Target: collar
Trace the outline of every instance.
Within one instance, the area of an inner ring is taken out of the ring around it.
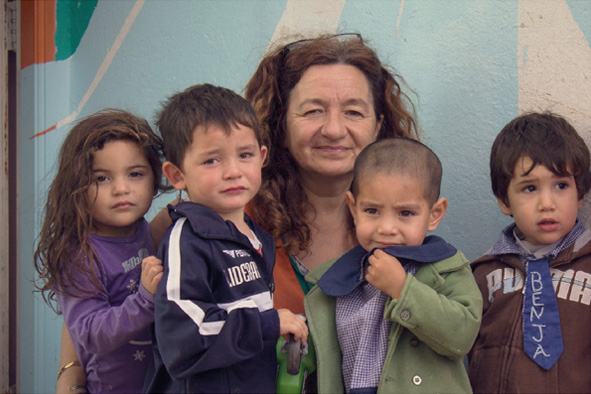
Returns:
[[[584,226],[578,219],[572,229],[559,241],[558,240],[556,247],[549,251],[543,256],[536,256],[524,247],[522,242],[516,238],[515,232],[516,228],[516,224],[514,223],[506,227],[502,232],[500,237],[488,254],[492,255],[515,254],[519,256],[521,261],[536,259],[540,257],[548,257],[550,261],[555,258],[559,253],[574,243],[577,239],[585,230]]]
[[[361,284],[365,282],[363,278],[363,268],[367,258],[373,254],[376,249],[367,252],[360,246],[356,246],[337,260],[317,282],[318,285],[326,295],[337,297],[348,294]],[[402,246],[390,247],[383,250],[387,253],[397,258],[404,264],[404,260],[422,263],[433,263],[451,257],[457,253],[457,249],[438,236],[427,236],[421,246]]]
[[[232,221],[226,221],[218,214],[205,206],[191,202],[182,202],[174,206],[168,204],[168,211],[173,222],[182,217],[186,217],[194,233],[205,239],[220,239],[237,240],[248,245],[251,245],[248,237],[241,233]],[[263,245],[263,254],[271,253],[274,257],[275,251],[275,241],[256,223],[246,214],[244,214],[244,219],[255,235]]]

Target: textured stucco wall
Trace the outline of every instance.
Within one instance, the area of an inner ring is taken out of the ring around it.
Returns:
[[[31,325],[21,323],[21,392],[51,392],[54,388],[58,357],[60,320],[36,297],[31,296],[32,249],[46,189],[54,173],[56,154],[73,121],[104,107],[117,107],[130,110],[152,121],[162,99],[195,83],[209,82],[241,91],[269,45],[285,34],[357,31],[406,81],[406,91],[415,103],[424,141],[438,153],[445,167],[442,194],[450,200],[449,212],[437,232],[463,251],[472,260],[487,250],[510,219],[501,215],[491,191],[487,165],[491,143],[503,125],[524,110],[550,109],[570,118],[588,143],[591,139],[591,2],[584,0],[340,0],[322,1],[310,0],[140,1],[99,1],[73,55],[66,59],[28,66],[21,71],[21,172],[22,176],[21,251],[21,321],[32,321]],[[165,195],[156,201],[150,216],[172,198]],[[590,202],[586,199],[584,213],[591,220]]]

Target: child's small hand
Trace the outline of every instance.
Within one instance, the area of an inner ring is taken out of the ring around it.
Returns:
[[[150,293],[155,294],[157,289],[158,284],[162,277],[163,273],[163,264],[161,260],[154,256],[148,256],[142,260],[141,282],[143,285]]]
[[[377,249],[368,259],[368,265],[365,274],[365,279],[372,285],[381,291],[389,295],[394,299],[399,299],[406,276],[404,269],[397,258],[388,254],[382,250]]]
[[[307,325],[303,319],[287,309],[279,309],[278,313],[280,321],[280,335],[287,341],[289,341],[289,334],[293,334],[296,340],[301,339],[304,346],[307,343],[308,329]]]

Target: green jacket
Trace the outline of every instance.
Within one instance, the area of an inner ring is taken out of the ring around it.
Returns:
[[[443,392],[457,393],[472,392],[462,357],[470,350],[479,330],[482,311],[482,296],[476,284],[467,259],[459,252],[453,256],[435,263],[423,264],[414,276],[408,275],[398,300],[388,299],[383,318],[393,321],[387,353],[377,393],[412,392],[438,393]],[[336,298],[325,295],[316,285],[307,295],[304,301],[310,332],[314,340],[317,358],[318,393],[330,393],[345,392],[341,369],[341,355],[336,332],[335,312]],[[315,284],[332,264],[334,259],[318,267],[307,275],[306,280]]]

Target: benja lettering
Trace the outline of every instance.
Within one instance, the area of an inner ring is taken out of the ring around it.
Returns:
[[[538,321],[542,318],[544,311],[544,303],[540,302],[543,286],[539,272],[533,272],[531,276],[532,296],[532,305],[530,311],[530,322],[533,322],[534,320]],[[544,333],[544,328],[547,326],[543,324],[532,324],[532,326],[538,328],[539,337],[532,336],[532,339],[538,344],[533,358],[537,357],[538,355],[542,355],[545,357],[550,357],[544,350],[542,344]]]

